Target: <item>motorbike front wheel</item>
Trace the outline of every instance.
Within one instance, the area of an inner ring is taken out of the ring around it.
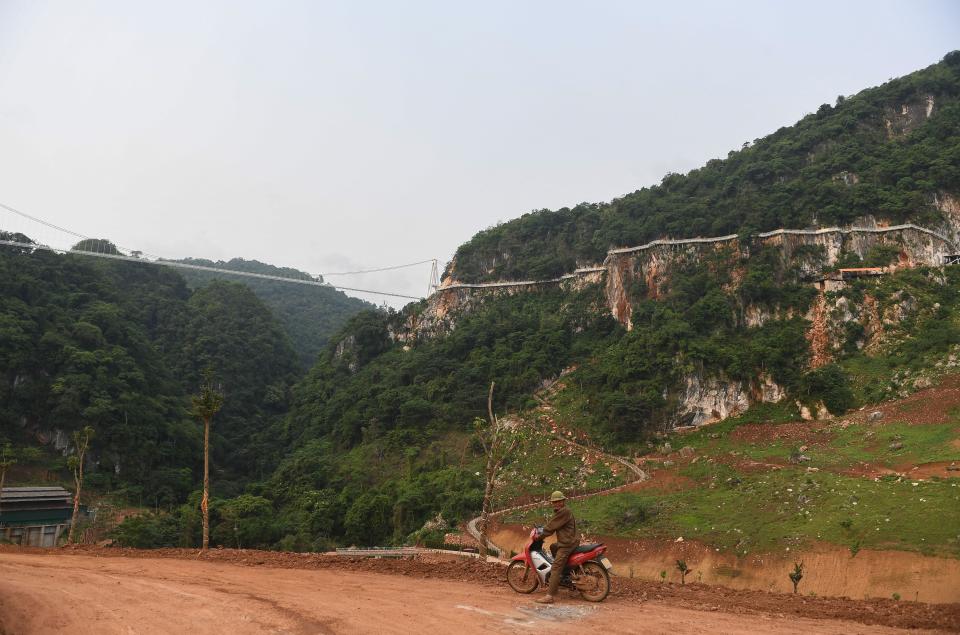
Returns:
[[[534,569],[522,561],[512,561],[507,570],[507,582],[515,592],[527,594],[531,593],[537,588],[538,582],[538,576]]]
[[[610,589],[610,581],[608,572],[601,564],[595,561],[587,561],[581,567],[582,571],[576,581],[576,586],[583,598],[588,601],[595,602],[599,602],[605,599],[609,593]]]

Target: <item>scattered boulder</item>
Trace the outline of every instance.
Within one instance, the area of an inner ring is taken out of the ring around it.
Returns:
[[[891,443],[890,442],[889,449],[892,450],[899,450],[904,448],[904,443],[900,441],[895,441]]]
[[[868,414],[867,420],[870,422],[879,421],[884,417],[883,412],[879,411],[874,411]]]
[[[819,468],[809,466],[806,468],[806,472],[811,473],[820,472]]]
[[[663,462],[663,467],[665,468],[669,468],[674,466],[674,462],[670,460],[667,460]]]
[[[918,377],[913,383],[913,387],[918,390],[927,388],[932,387],[933,383],[931,379],[927,377]]]
[[[693,456],[695,452],[694,448],[690,446],[685,446],[680,449],[679,453],[681,457],[689,458]]]

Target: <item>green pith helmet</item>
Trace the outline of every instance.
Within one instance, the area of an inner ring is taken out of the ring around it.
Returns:
[[[566,500],[566,498],[562,491],[557,490],[552,493],[550,497],[550,502],[555,502],[562,501]]]

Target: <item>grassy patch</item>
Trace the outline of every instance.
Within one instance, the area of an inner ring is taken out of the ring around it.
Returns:
[[[630,476],[624,468],[616,474],[602,461],[584,463],[582,450],[575,448],[566,449],[562,443],[551,441],[549,435],[538,435],[525,443],[513,456],[502,472],[499,484],[495,492],[495,506],[502,506],[519,497],[532,496],[546,497],[551,491],[559,489],[569,493],[605,489],[628,482]]]
[[[860,462],[867,462],[892,467],[940,461],[960,460],[960,447],[953,446],[951,442],[960,436],[960,428],[955,424],[910,425],[897,423],[874,426],[853,426],[838,430],[829,445],[825,447],[812,447],[805,453],[812,458],[811,466],[844,467]],[[897,448],[900,443],[903,447]]]
[[[702,427],[691,432],[671,434],[669,441],[675,449],[685,446],[690,446],[696,449],[704,449],[709,448],[716,451],[723,452],[742,447],[730,440],[729,435],[733,430],[742,425],[762,423],[774,425],[798,420],[799,416],[795,404],[785,401],[778,403],[763,403],[755,405],[743,413],[734,417],[730,417],[720,422]]]
[[[960,557],[960,479],[914,483],[908,480],[884,479],[873,481],[827,473],[810,474],[798,469],[786,469],[763,474],[726,476],[725,468],[718,468],[699,489],[664,495],[625,492],[571,503],[584,531],[633,538],[648,537],[697,539],[722,550],[743,553],[791,550],[817,539],[851,548],[851,553],[862,548],[887,548]],[[513,519],[528,522],[541,522],[546,510],[534,510]]]

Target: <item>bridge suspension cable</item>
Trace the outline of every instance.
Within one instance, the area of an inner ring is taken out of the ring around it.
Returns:
[[[428,259],[421,261],[407,264],[383,267],[379,268],[355,271],[337,272],[329,272],[317,274],[320,276],[351,275],[388,271],[406,268],[429,263],[436,262],[436,259]]]
[[[1,202],[0,208],[46,227],[85,241],[94,241],[97,251],[57,247],[46,244],[40,241],[29,242],[9,239],[17,237],[15,232],[4,232],[4,228],[0,226],[0,233],[7,233],[0,240],[0,246],[14,247],[29,251],[42,250],[56,253],[95,257],[183,269],[196,270],[219,274],[330,288],[345,291],[414,300],[422,300],[420,296],[330,284],[312,276],[305,278],[297,278],[228,269],[171,260],[124,247],[116,246],[118,253],[103,251],[107,243],[106,239],[95,239],[28,214]],[[343,275],[384,271],[404,268],[436,261],[425,260],[416,263],[352,272],[336,272],[322,275]],[[119,253],[120,249],[138,255],[127,255]]]

